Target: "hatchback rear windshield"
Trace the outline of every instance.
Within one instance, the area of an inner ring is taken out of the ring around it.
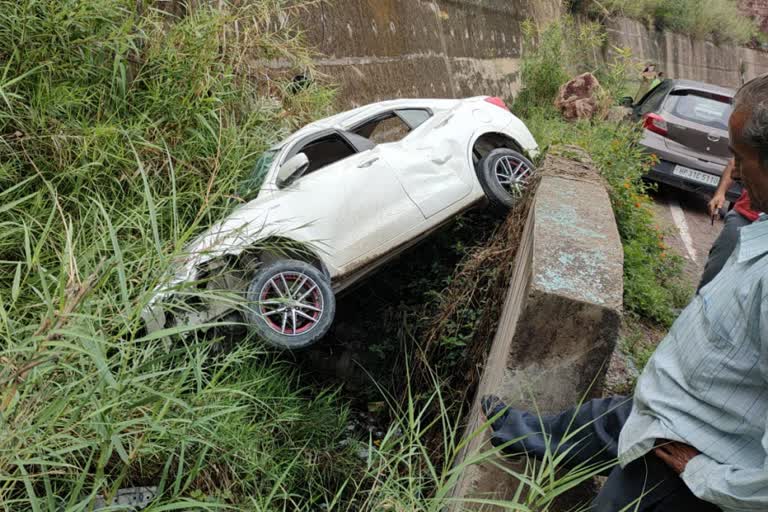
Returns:
[[[701,124],[714,129],[728,130],[728,121],[732,111],[731,98],[697,91],[677,90],[670,94],[666,108],[676,116],[689,121]]]

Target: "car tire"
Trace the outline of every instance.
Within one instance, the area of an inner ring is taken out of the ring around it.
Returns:
[[[482,188],[491,205],[499,209],[508,210],[517,202],[526,186],[535,173],[535,167],[531,161],[519,152],[506,148],[492,150],[478,162],[477,172],[478,178]]]
[[[295,350],[308,347],[320,340],[328,331],[333,321],[336,306],[335,297],[328,278],[314,266],[298,260],[281,260],[264,266],[257,272],[248,287],[246,295],[247,300],[244,315],[253,332],[270,344],[281,349]]]

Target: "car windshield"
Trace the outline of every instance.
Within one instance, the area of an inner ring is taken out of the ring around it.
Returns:
[[[245,201],[249,201],[257,196],[266,174],[279,151],[279,147],[264,152],[257,161],[252,170],[241,182],[238,188],[238,196]]]

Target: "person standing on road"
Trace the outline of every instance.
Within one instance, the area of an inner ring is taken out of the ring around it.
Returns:
[[[692,299],[650,359],[638,380],[634,396],[593,400],[566,412],[542,418],[525,411],[509,409],[496,397],[483,397],[483,411],[492,421],[492,443],[497,446],[504,444],[506,453],[524,453],[543,458],[549,445],[555,457],[563,453],[567,465],[616,462],[592,507],[593,512],[641,511],[648,512],[768,511],[768,216],[762,214],[757,222],[741,228],[735,250],[716,277]],[[742,179],[755,210],[768,211],[768,75],[747,83],[738,91],[729,125],[731,148],[736,158],[731,173],[733,179]]]
[[[733,251],[737,243],[740,228],[750,224],[758,219],[760,213],[752,209],[748,193],[745,188],[740,197],[735,204],[733,209],[725,216],[723,229],[711,248],[697,291],[704,287],[718,274]],[[724,206],[727,192],[733,183],[733,175],[734,161],[732,158],[724,171],[714,195],[708,204],[709,213],[712,218],[719,214],[720,209]]]

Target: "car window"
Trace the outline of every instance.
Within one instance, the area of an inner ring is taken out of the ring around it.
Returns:
[[[294,152],[294,154],[302,152],[306,155],[309,161],[309,166],[303,175],[306,175],[316,171],[328,165],[335,163],[355,154],[354,148],[338,134],[330,134],[319,139],[313,140]]]
[[[377,144],[396,142],[404,138],[412,129],[398,116],[394,113],[390,113],[374,119],[365,123],[353,132],[372,141]]]
[[[422,109],[402,109],[395,112],[403,121],[409,125],[411,129],[415,129],[429,119],[432,115],[430,111]]]
[[[728,121],[732,112],[731,98],[697,91],[675,91],[670,96],[665,108],[677,117],[713,128],[723,130],[728,130]]]
[[[653,112],[658,112],[661,108],[665,98],[671,87],[671,83],[670,85],[663,83],[658,86],[641,100],[639,107],[639,114],[644,115]]]

